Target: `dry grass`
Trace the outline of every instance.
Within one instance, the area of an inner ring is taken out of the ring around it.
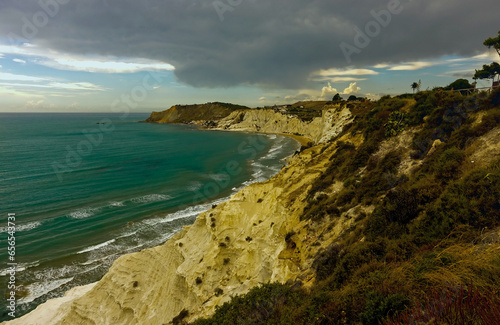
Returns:
[[[500,243],[488,244],[470,245],[459,244],[448,247],[442,250],[438,248],[428,253],[420,254],[414,259],[403,263],[391,270],[388,277],[394,279],[401,279],[401,285],[409,286],[412,291],[424,293],[430,287],[444,287],[465,285],[469,283],[471,279],[474,279],[474,285],[480,288],[497,287],[500,282]]]

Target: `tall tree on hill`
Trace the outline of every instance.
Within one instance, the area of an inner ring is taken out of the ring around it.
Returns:
[[[478,79],[493,79],[498,75],[500,75],[500,64],[494,62],[489,65],[483,65],[483,68],[480,70],[476,70],[473,79],[477,80]]]
[[[497,52],[500,56],[500,31],[498,31],[498,36],[496,37],[491,37],[487,39],[482,43],[489,48],[491,48],[493,47]]]
[[[481,79],[492,79],[494,88],[496,83],[498,86],[498,82],[499,81],[495,82],[495,77],[500,75],[500,65],[496,62],[494,62],[489,65],[483,65],[483,68],[475,71],[473,78],[474,80]],[[497,37],[492,37],[485,40],[483,44],[489,48],[494,48],[500,56],[500,30]]]
[[[417,82],[413,82],[411,85],[411,87],[413,91],[414,94],[415,90],[419,88],[419,84]]]

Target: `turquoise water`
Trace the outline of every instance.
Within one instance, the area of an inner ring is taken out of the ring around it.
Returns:
[[[7,293],[7,252],[7,213],[16,213],[16,231],[15,260],[17,264],[16,283],[20,296],[15,316],[20,316],[48,299],[60,296],[71,287],[96,281],[105,273],[116,258],[125,253],[134,252],[163,243],[185,225],[193,222],[197,214],[224,200],[238,189],[253,182],[266,180],[277,172],[284,164],[284,159],[297,149],[298,144],[288,137],[198,130],[188,126],[136,123],[147,118],[148,114],[131,114],[125,118],[114,114],[0,114],[0,203],[2,216],[0,226],[0,288]],[[3,308],[1,320],[10,319]]]

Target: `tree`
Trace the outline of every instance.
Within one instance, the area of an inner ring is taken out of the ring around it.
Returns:
[[[495,77],[498,75],[500,76],[500,64],[494,62],[489,65],[483,65],[483,68],[480,70],[476,70],[473,78],[474,80],[481,79],[490,79],[494,82]],[[500,56],[500,30],[497,37],[489,38],[482,43],[489,48],[494,47],[497,52]]]
[[[359,99],[354,95],[350,95],[347,100],[350,101],[355,101]]]
[[[464,79],[458,79],[456,80],[444,88],[444,90],[456,90],[469,89],[474,87],[469,83],[469,81],[465,79]]]
[[[474,80],[481,79],[490,79],[494,80],[495,76],[500,75],[500,64],[494,62],[489,65],[483,65],[483,68],[480,70],[476,70],[473,78]]]
[[[419,88],[419,84],[417,82],[413,82],[411,85],[411,87],[413,91],[414,94],[415,90]]]
[[[500,31],[498,31],[498,36],[496,37],[491,37],[487,39],[482,43],[489,48],[491,48],[493,47],[497,52],[500,56]]]
[[[332,101],[342,101],[342,98],[339,94],[338,92],[332,99]]]

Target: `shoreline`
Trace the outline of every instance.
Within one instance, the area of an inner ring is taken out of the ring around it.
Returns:
[[[73,287],[64,292],[62,296],[55,298],[49,299],[38,306],[30,312],[12,320],[3,320],[0,324],[6,324],[21,325],[34,320],[53,320],[59,318],[59,310],[64,310],[69,306],[72,301],[82,297],[104,278],[109,271],[109,269],[99,280],[89,283]],[[194,125],[190,125],[174,123],[156,123],[159,124],[175,124],[189,126],[193,126],[199,130],[222,131],[226,131],[246,133],[253,133],[263,135],[279,135],[288,137],[293,139],[300,145],[296,150],[300,150],[301,146],[306,146],[311,144],[313,141],[302,136],[285,133],[266,132],[262,132],[251,130],[227,130],[212,128],[205,128]],[[295,154],[291,151],[288,156],[283,158],[284,164],[276,173],[265,180],[260,182],[265,182],[281,172],[285,168],[289,165],[289,158]],[[235,192],[226,197],[224,201],[219,203],[220,204],[228,202],[232,196],[254,184],[256,182],[252,182],[241,187]],[[163,244],[147,248],[150,249],[160,247],[164,245],[173,237],[183,230],[179,230]],[[210,210],[210,207],[208,209],[196,215],[195,223],[201,214]],[[120,257],[124,256],[136,253],[123,253]],[[246,183],[243,181],[242,185]],[[48,322],[46,324],[53,324]]]
[[[270,135],[270,134],[286,136],[291,138],[297,141],[300,145],[305,147],[315,145],[315,142],[311,139],[304,136],[295,134],[279,132],[264,132],[252,130],[244,129],[231,129],[213,128],[207,127],[197,124],[175,123],[163,123],[155,122],[137,121],[140,123],[163,124],[181,125],[188,126],[199,129],[200,130],[215,131],[232,132],[253,133],[264,135]]]
[[[299,135],[290,134],[284,133],[274,133],[272,134],[276,134],[290,137],[297,141],[301,144],[301,146],[307,147],[308,146],[314,145],[314,142],[310,139],[306,137]],[[271,134],[269,133],[262,133],[265,134]]]

